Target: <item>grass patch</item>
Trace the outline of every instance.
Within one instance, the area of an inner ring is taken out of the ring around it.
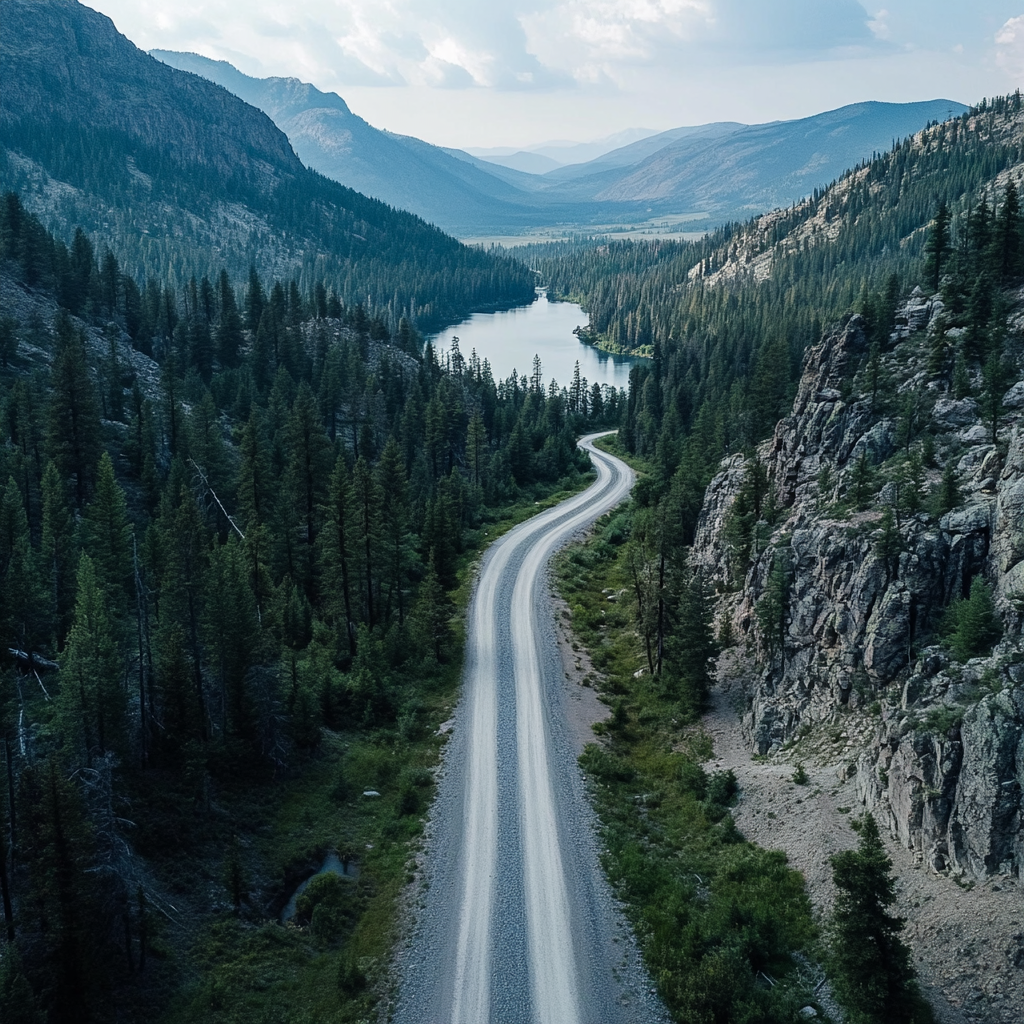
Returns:
[[[564,551],[555,564],[561,591],[571,610],[573,627],[602,676],[598,683],[602,698],[614,709],[601,742],[589,745],[581,758],[602,827],[604,866],[634,928],[646,965],[674,1019],[681,1021],[779,1022],[795,1020],[797,1011],[814,1000],[804,988],[791,954],[813,947],[816,935],[802,877],[788,866],[784,854],[758,848],[741,837],[729,809],[736,797],[736,781],[731,772],[708,773],[703,765],[712,753],[710,740],[688,712],[647,673],[636,674],[646,663],[635,631],[624,554],[630,528],[629,509],[612,511],[600,520],[591,539]]]

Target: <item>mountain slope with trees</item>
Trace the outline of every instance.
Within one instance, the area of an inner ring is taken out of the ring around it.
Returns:
[[[403,315],[427,329],[459,319],[471,311],[531,301],[532,277],[516,262],[466,248],[416,217],[392,209],[304,168],[281,131],[262,113],[204,79],[171,68],[138,50],[103,16],[72,0],[1,0],[4,31],[0,46],[6,81],[0,109],[5,141],[0,159],[0,186],[19,192],[25,205],[68,241],[77,226],[111,246],[140,287],[150,275],[182,287],[192,276],[214,278],[222,267],[238,279],[253,265],[262,276],[296,278],[305,293],[321,280],[348,304],[360,303],[387,316],[394,326]]]
[[[140,293],[110,248],[99,259],[81,230],[69,250],[8,192],[0,206],[0,326],[0,735],[5,761],[0,854],[8,944],[0,968],[0,1017],[61,1022],[89,1020],[214,1020],[222,1003],[288,1008],[289,978],[307,977],[315,1014],[366,1013],[380,991],[408,849],[431,789],[437,725],[447,713],[459,675],[456,599],[467,559],[505,509],[530,508],[553,489],[577,486],[588,466],[574,445],[578,432],[617,420],[621,397],[609,389],[581,395],[534,377],[494,381],[487,363],[453,349],[441,362],[404,319],[395,328],[317,283],[305,294],[294,280],[233,283],[227,271],[180,287],[150,279]],[[359,871],[339,887],[318,883],[298,912],[311,929],[298,935],[271,923],[293,890],[334,849]],[[262,955],[274,966],[276,983],[246,973]]]
[[[917,926],[909,941],[956,1005],[970,999],[984,1020],[1015,1021],[1022,994],[1017,971],[996,991],[992,979],[1018,960],[1019,885],[1024,858],[1019,750],[1024,739],[1024,227],[1020,207],[1024,115],[1019,94],[982,103],[963,117],[934,126],[799,206],[728,228],[696,245],[620,244],[563,250],[542,267],[554,286],[589,303],[592,339],[645,350],[652,357],[633,371],[620,442],[645,470],[628,508],[573,566],[568,594],[581,635],[596,634],[607,697],[617,710],[609,727],[615,766],[596,760],[596,780],[630,778],[628,789],[600,788],[604,819],[617,838],[612,855],[631,914],[648,920],[674,889],[665,870],[655,897],[628,841],[642,830],[657,865],[677,856],[665,812],[647,811],[632,833],[621,826],[638,791],[668,805],[681,787],[648,751],[683,751],[714,683],[707,640],[713,620],[732,690],[715,696],[730,703],[739,690],[743,743],[775,778],[805,762],[867,810],[929,880],[934,924],[944,888],[985,885],[996,911],[978,930],[995,955],[970,971],[946,958],[945,940]],[[875,934],[893,950],[888,977],[862,984],[875,968],[848,953],[841,936],[872,924],[847,900],[840,905],[827,966],[853,1020],[927,1020],[913,992],[906,953],[894,940],[900,922],[878,913]],[[880,850],[872,835],[858,857],[836,860],[836,883],[859,899],[850,873],[870,864],[879,883]],[[678,968],[680,1003],[698,969],[691,963]],[[887,883],[875,886],[875,912],[888,904]],[[784,832],[762,819],[759,842]],[[693,883],[681,871],[673,882],[680,895]],[[832,889],[810,893],[816,903],[832,903]]]
[[[579,209],[533,197],[528,186],[529,176],[493,171],[487,163],[463,155],[458,156],[419,140],[376,129],[350,111],[343,98],[292,78],[257,79],[240,73],[230,64],[187,53],[153,49],[152,55],[169,65],[213,81],[268,114],[286,135],[306,165],[349,187],[401,209],[409,210],[448,231],[464,234],[513,231],[586,215]]]

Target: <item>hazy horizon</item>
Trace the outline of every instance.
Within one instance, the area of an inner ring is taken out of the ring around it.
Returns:
[[[1024,3],[990,0],[968,6],[954,0],[892,0],[864,5],[853,0],[495,0],[487,5],[467,0],[391,0],[313,0],[287,8],[267,0],[254,0],[243,7],[220,0],[92,0],[139,47],[183,50],[229,61],[246,74],[292,76],[343,96],[353,110],[376,126],[445,146],[528,148],[552,139],[587,141],[639,126],[658,131],[713,121],[759,122],[794,119],[866,99],[901,102],[942,97],[969,103],[1016,88],[1024,79]]]

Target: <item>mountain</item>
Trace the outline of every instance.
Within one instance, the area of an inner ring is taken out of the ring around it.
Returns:
[[[582,177],[607,169],[635,166],[678,140],[687,138],[695,142],[699,140],[712,140],[726,136],[747,126],[733,122],[717,122],[698,126],[690,126],[673,129],[647,137],[611,150],[587,162],[569,165],[549,174],[550,179],[559,181]]]
[[[860,103],[795,121],[744,127],[729,133],[706,135],[695,133],[673,142],[632,168],[612,185],[601,188],[592,197],[602,201],[636,201],[659,202],[685,199],[701,210],[761,210],[788,204],[807,195],[813,188],[838,178],[843,172],[922,128],[926,124],[964,113],[965,105],[942,99],[910,104]]]
[[[234,278],[246,275],[251,264],[266,276],[295,277],[306,292],[320,279],[348,302],[362,302],[414,315],[425,326],[461,317],[471,310],[527,300],[533,295],[531,278],[515,265],[467,248],[415,216],[399,212],[304,167],[285,135],[266,114],[205,78],[176,70],[138,50],[107,18],[72,0],[1,0],[4,28],[0,50],[6,80],[0,104],[3,148],[0,152],[0,187],[13,190],[60,235],[69,239],[78,225],[105,238],[139,282],[152,274],[186,280],[226,268]],[[278,113],[302,112],[309,107],[308,86],[278,95]],[[333,111],[342,117],[347,108],[337,99]]]
[[[540,153],[519,150],[508,154],[491,155],[473,154],[488,163],[535,175],[542,175],[560,168],[564,165],[558,161]]]
[[[905,104],[859,103],[802,119],[751,126],[723,123],[678,129],[634,143],[588,164],[553,171],[544,176],[550,194],[565,201],[649,204],[657,212],[709,212],[717,222],[793,203],[840,176],[845,171],[934,121],[961,113],[968,108],[947,99]]]
[[[455,154],[422,141],[376,129],[351,112],[342,98],[291,78],[256,79],[238,72],[232,65],[188,53],[154,50],[151,55],[170,66],[194,73],[221,86],[267,113],[288,137],[297,154],[310,168],[399,209],[408,209],[448,231],[459,233],[517,230],[545,223],[571,212],[547,209],[558,201],[531,197],[524,175],[503,171],[467,154]]]
[[[560,140],[542,143],[520,149],[509,147],[475,148],[467,147],[467,152],[488,162],[537,174],[542,174],[559,167],[582,164],[595,160],[615,150],[619,150],[643,139],[661,134],[649,129],[634,128],[624,130],[600,139],[585,143]]]
[[[547,144],[528,151],[462,151],[436,147],[417,139],[380,131],[350,112],[344,100],[293,79],[256,79],[242,74],[226,62],[156,49],[153,54],[168,64],[209,78],[267,112],[288,135],[300,158],[321,173],[397,207],[408,209],[456,234],[511,233],[538,226],[628,223],[668,214],[703,212],[712,225],[797,201],[838,177],[848,169],[933,121],[964,111],[964,105],[946,100],[904,104],[861,103],[800,120],[751,126],[728,122],[683,127],[637,139],[626,132],[627,144],[602,152],[616,137],[590,144]],[[586,162],[553,167],[544,160],[563,162],[586,155],[586,145],[601,153]]]

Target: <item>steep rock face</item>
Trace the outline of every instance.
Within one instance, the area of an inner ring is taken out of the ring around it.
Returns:
[[[110,19],[72,0],[2,0],[4,30],[0,47],[5,76],[0,121],[9,129],[19,124],[89,124],[95,129],[126,134],[182,166],[209,166],[225,178],[237,175],[268,180],[276,173],[301,173],[302,167],[285,136],[265,114],[203,78],[180,73],[148,57],[117,31]]]
[[[933,870],[979,877],[998,872],[1019,871],[1024,863],[1024,823],[1021,816],[1024,781],[1024,663],[1011,644],[1004,644],[994,659],[977,659],[962,667],[947,665],[935,672],[944,659],[936,649],[928,652],[905,683],[901,708],[886,713],[857,766],[857,791],[864,805],[889,823],[892,833]]]
[[[1024,865],[1021,807],[1024,766],[1024,664],[1020,638],[1024,587],[1024,434],[1013,387],[1007,395],[1000,441],[1007,453],[1002,460],[974,400],[949,397],[919,371],[924,330],[941,329],[942,304],[917,292],[902,309],[885,360],[898,397],[915,389],[939,459],[956,467],[962,504],[938,519],[899,502],[900,426],[879,412],[864,389],[869,348],[860,316],[849,317],[807,354],[793,410],[759,451],[780,514],[755,530],[754,553],[740,594],[724,599],[737,627],[759,651],[762,673],[748,695],[745,725],[753,749],[766,754],[794,738],[803,726],[832,721],[844,706],[879,707],[881,719],[857,766],[859,791],[866,805],[888,820],[894,833],[934,868],[978,876]],[[914,653],[937,630],[948,603],[967,594],[979,573],[989,581],[1007,636],[990,659],[954,666],[938,647]],[[737,574],[725,527],[746,472],[742,459],[732,455],[708,488],[692,557],[720,589],[727,590]],[[854,501],[865,465],[874,466],[870,501]],[[936,485],[940,470],[933,468],[929,483]]]
[[[699,516],[692,553],[695,564],[709,581],[713,581],[721,587],[733,577],[735,559],[732,552],[722,539],[729,511],[742,483],[745,470],[745,461],[743,455],[737,454],[727,457],[721,464],[719,471],[707,489]]]

